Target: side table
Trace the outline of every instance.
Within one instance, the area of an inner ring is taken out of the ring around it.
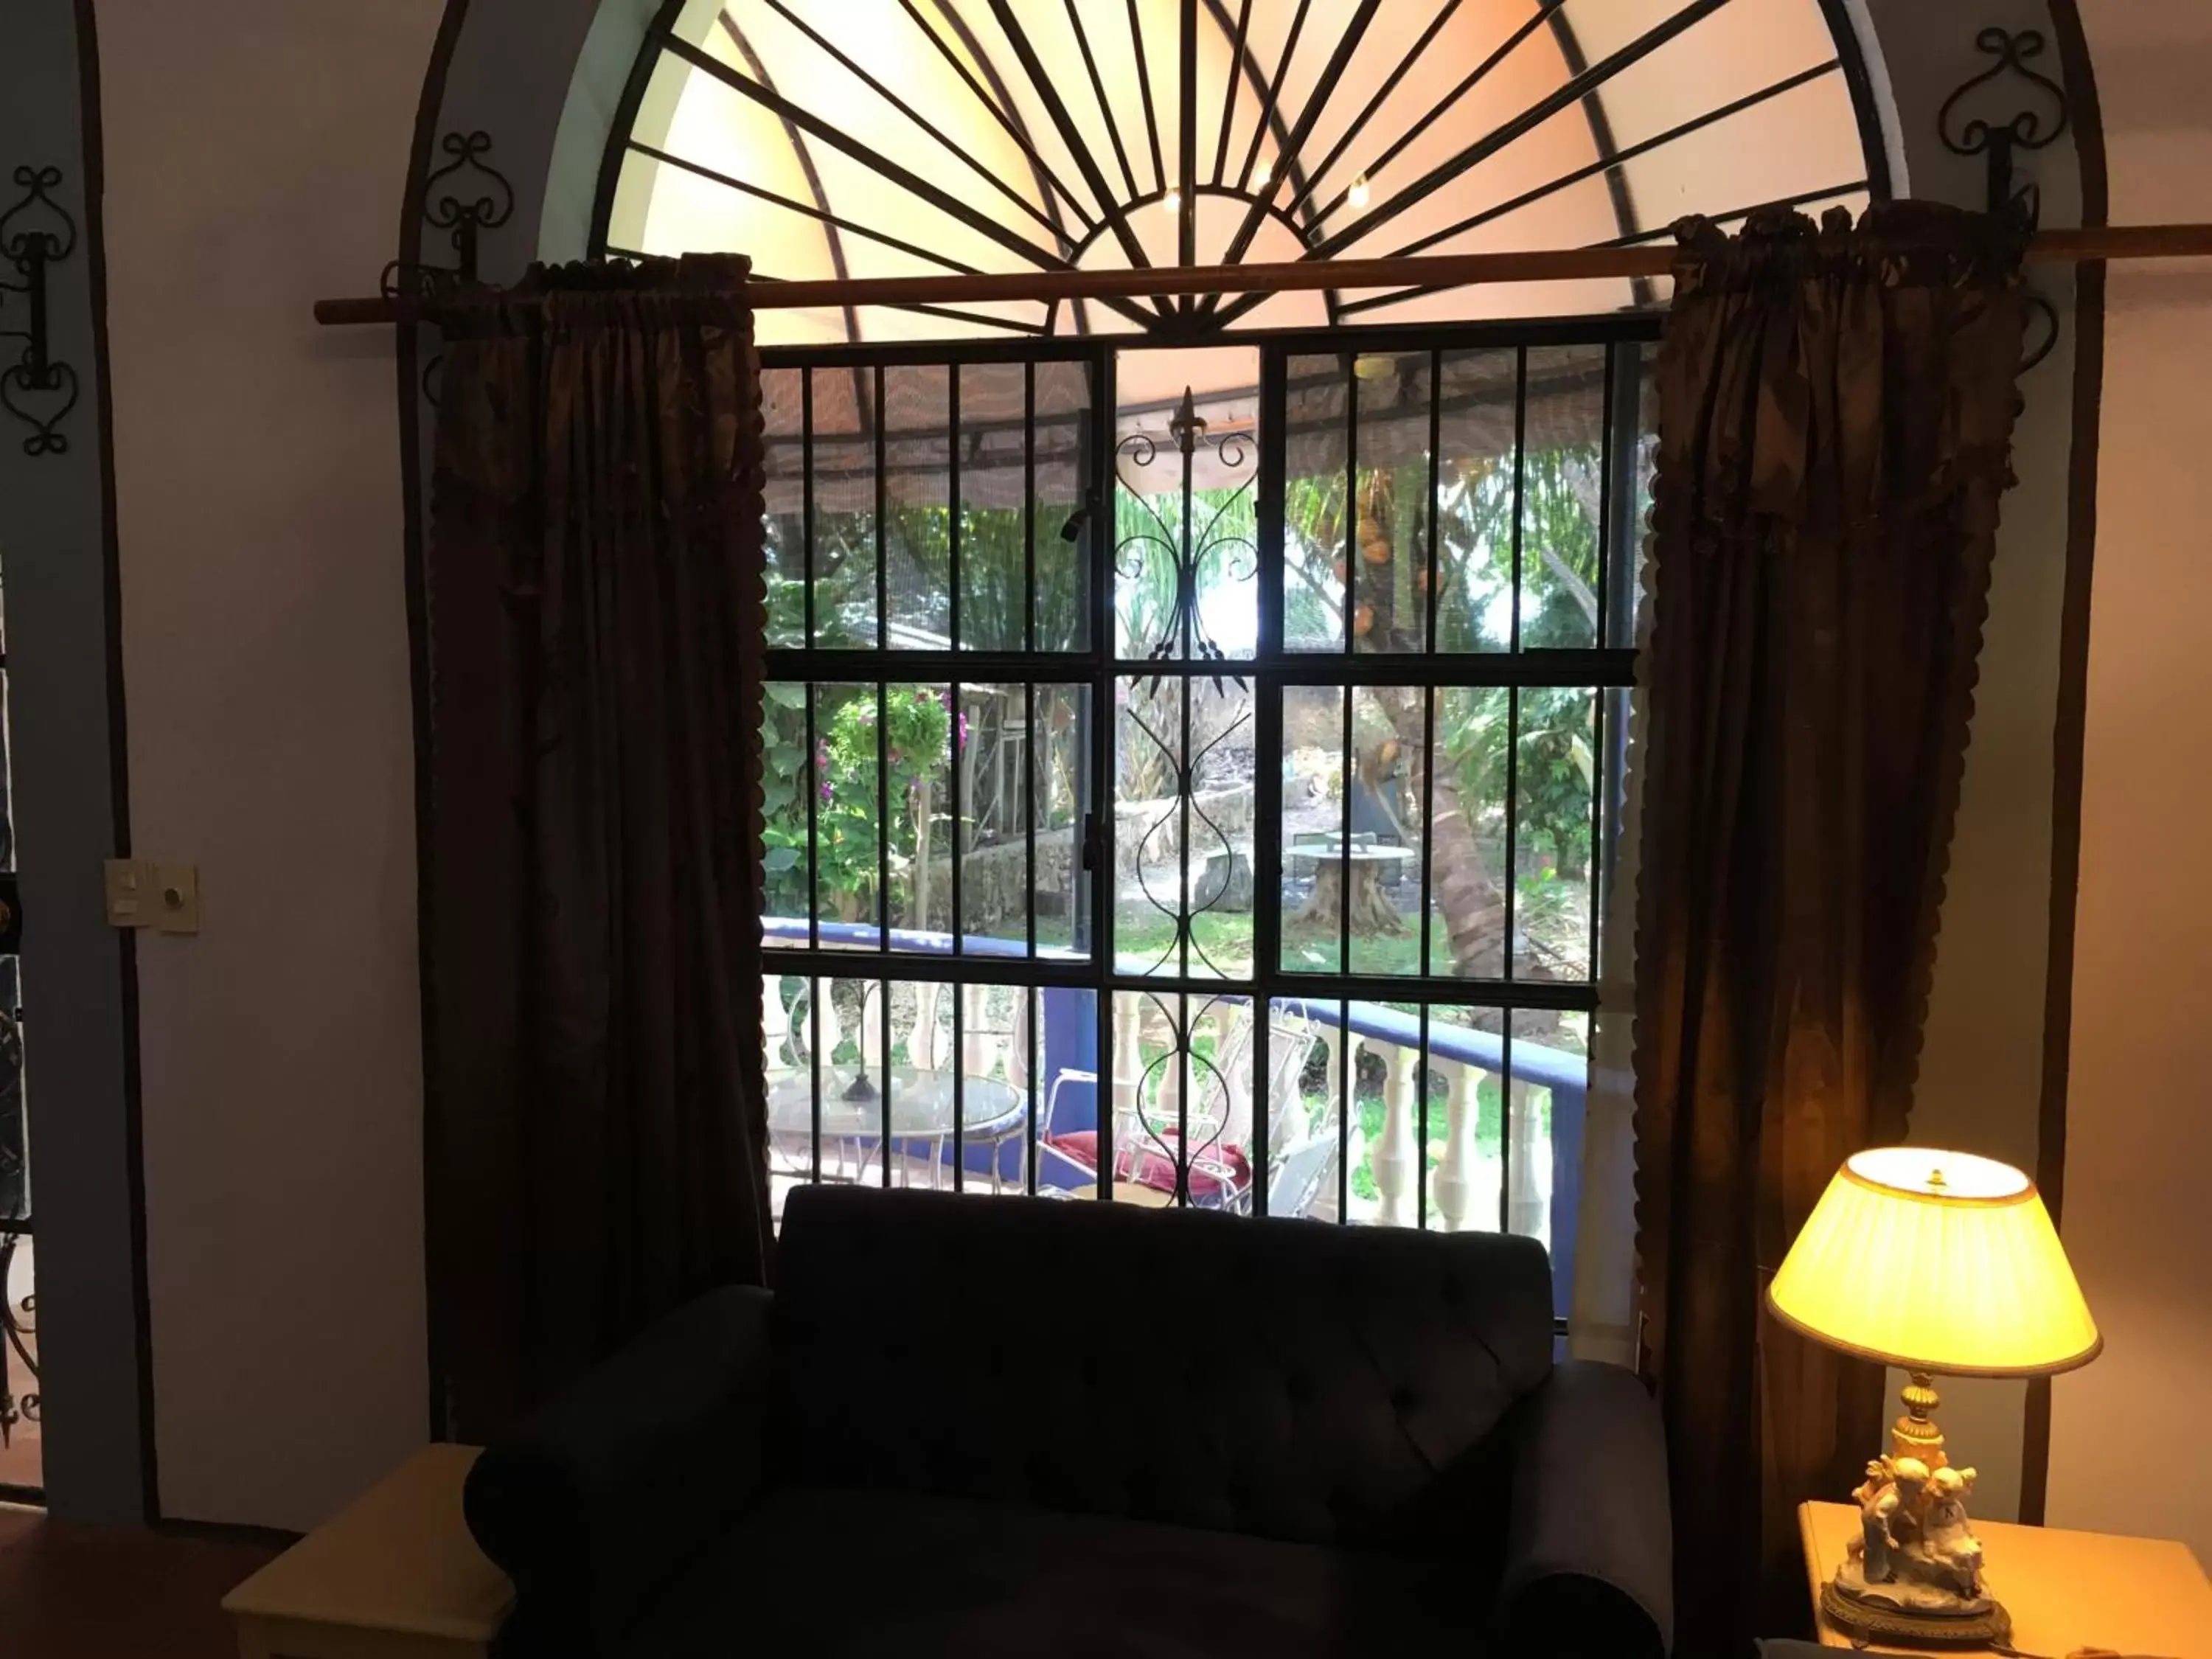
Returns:
[[[480,1449],[435,1443],[421,1449],[356,1502],[232,1590],[221,1604],[235,1621],[242,1659],[483,1659],[512,1603],[510,1581],[479,1552],[462,1518],[461,1486]]]
[[[2012,1647],[2021,1652],[2061,1659],[2080,1649],[2103,1648],[2127,1656],[2158,1656],[2160,1659],[2212,1659],[2212,1586],[2189,1547],[2178,1542],[1977,1520],[1972,1524],[1984,1547],[1986,1582],[2013,1619]],[[1845,1559],[1847,1545],[1860,1532],[1860,1510],[1846,1503],[1804,1503],[1798,1507],[1801,1536],[1820,1643],[1827,1647],[1852,1649],[1855,1638],[1818,1613],[1820,1589]],[[1863,1650],[1890,1654],[1982,1653],[1983,1648],[1899,1648],[1876,1644]]]

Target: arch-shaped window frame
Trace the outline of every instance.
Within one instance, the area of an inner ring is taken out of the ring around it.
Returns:
[[[1044,76],[1030,72],[1025,86],[1053,108],[1063,145],[1057,170],[1034,141],[1009,79],[1038,65],[1037,48],[1024,37],[1011,8],[993,8],[1014,61],[1000,62],[957,6],[937,3],[928,15],[902,0],[906,12],[1024,155],[1031,202],[1007,179],[993,181],[1002,200],[1013,200],[1058,246],[1040,262],[1076,264],[1110,237],[1129,264],[1152,263],[1138,237],[1146,213],[1176,199],[1177,246],[1170,263],[1237,263],[1247,257],[1285,258],[1251,251],[1257,228],[1267,223],[1295,240],[1304,258],[1352,249],[1361,227],[1326,222],[1345,204],[1348,190],[1337,180],[1347,145],[1383,105],[1393,87],[1463,1],[1438,0],[1422,32],[1402,47],[1394,39],[1389,53],[1398,66],[1378,90],[1360,98],[1362,111],[1316,159],[1305,152],[1328,96],[1314,95],[1292,115],[1282,94],[1291,60],[1302,51],[1295,20],[1278,62],[1268,65],[1246,33],[1254,0],[1188,0],[1183,9],[1238,67],[1236,75],[1190,91],[1194,51],[1185,43],[1174,103],[1184,132],[1196,134],[1192,107],[1209,98],[1226,98],[1214,137],[1191,147],[1200,161],[1208,148],[1217,150],[1211,177],[1192,164],[1171,179],[1161,159],[1164,121],[1157,118],[1150,81],[1145,84],[1145,123],[1130,122],[1126,137],[1116,124],[1081,19],[1119,18],[1121,8],[1067,4],[1085,72],[1070,72],[1065,100]],[[1728,6],[1733,0],[1678,0],[1657,24],[1592,64],[1579,39],[1569,0],[1539,0],[1468,80],[1475,82],[1540,29],[1555,51],[1566,78],[1542,103],[1546,114],[1577,111],[1593,154],[1578,166],[1503,203],[1486,203],[1443,230],[1395,248],[1358,248],[1359,254],[1425,251],[1578,183],[1601,180],[1610,209],[1613,244],[1662,240],[1668,226],[1643,222],[1626,171],[1634,161],[1826,76],[1840,76],[1856,130],[1862,177],[1833,180],[1784,200],[1806,206],[1856,195],[1882,201],[1892,194],[1892,170],[1874,83],[1846,0],[1814,0],[1833,51],[1829,59],[1777,77],[1751,70],[1747,91],[1628,144],[1617,143],[1605,91],[1613,79]],[[747,7],[800,32],[862,81],[871,80],[865,66],[814,30],[787,0],[663,1],[644,34],[607,132],[592,210],[588,250],[593,257],[678,250],[626,246],[613,234],[627,161],[636,152],[760,197],[767,192],[696,157],[682,157],[637,139],[637,126],[659,70],[672,52],[688,60],[694,72],[755,82],[758,92],[738,88],[780,116],[811,200],[776,203],[823,225],[830,276],[848,276],[848,239],[859,238],[928,261],[931,270],[975,269],[836,212],[813,154],[825,143],[869,166],[870,151],[857,141],[828,131],[783,99],[736,14]],[[1132,301],[1116,305],[1120,321],[1093,316],[1097,301],[1046,308],[1040,321],[963,309],[933,313],[965,336],[1035,337],[1135,329],[1162,343],[1214,337],[1243,322],[1268,296],[1246,294],[1146,310]],[[1407,312],[1402,305],[1428,297],[1421,289],[1347,298],[1331,289],[1322,295],[1324,317],[1302,319],[1301,326],[1340,326],[1360,321],[1406,325],[1476,319],[1473,314]],[[1195,258],[1196,202],[1219,199],[1240,210],[1237,232],[1227,247]],[[1073,142],[1079,132],[1066,109],[1085,93],[1095,96],[1112,148],[1097,155]],[[704,27],[723,34],[750,72],[740,76],[684,35]],[[1481,135],[1467,150],[1494,154],[1531,127],[1519,117]],[[1392,210],[1402,197],[1409,205],[1480,167],[1475,162],[1432,183],[1421,179],[1381,205]],[[1139,78],[1148,64],[1139,5],[1130,0],[1127,22]],[[1741,218],[1763,203],[1728,201],[1691,204],[1723,223]],[[1357,33],[1334,46],[1321,79],[1328,85],[1359,42]],[[1231,141],[1232,116],[1246,96],[1264,117]],[[861,314],[846,307],[842,337],[848,343],[871,337]],[[1649,282],[1628,284],[1628,304],[1642,308],[1656,297]],[[1352,15],[1363,31],[1380,9],[1374,0],[1358,0]],[[1264,137],[1279,165],[1255,181]],[[1551,309],[1569,313],[1613,308],[1569,303]],[[1080,175],[1072,185],[1060,176],[1072,157]],[[1010,235],[1004,239],[1010,258],[1023,258]],[[1288,185],[1287,197],[1273,185],[1277,173]],[[1310,59],[1318,43],[1309,40],[1302,49]],[[926,112],[910,117],[929,130]],[[1088,223],[1070,222],[1069,205]],[[1168,135],[1180,157],[1181,135]],[[1149,157],[1152,187],[1142,187]],[[1231,152],[1246,150],[1240,167]]]

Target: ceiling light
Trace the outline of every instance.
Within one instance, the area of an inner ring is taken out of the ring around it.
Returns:
[[[1371,194],[1369,179],[1362,173],[1356,175],[1350,185],[1347,193],[1347,199],[1351,206],[1356,209],[1364,209],[1369,204]]]
[[[1271,184],[1273,180],[1272,163],[1263,159],[1258,165],[1255,175],[1255,182],[1257,186],[1263,188]]]
[[[1163,207],[1170,213],[1179,212],[1182,199],[1179,189],[1170,188],[1166,192],[1163,201]]]

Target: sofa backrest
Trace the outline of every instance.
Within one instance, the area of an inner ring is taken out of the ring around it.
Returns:
[[[1322,1543],[1399,1542],[1486,1531],[1503,1506],[1504,1479],[1495,1426],[1550,1370],[1553,1342],[1548,1262],[1535,1241],[1490,1235],[1446,1235],[1084,1202],[817,1187],[790,1194],[776,1263],[775,1328],[780,1379],[778,1436],[788,1479],[814,1484],[927,1491]]]

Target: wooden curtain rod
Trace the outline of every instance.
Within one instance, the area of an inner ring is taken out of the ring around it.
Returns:
[[[1666,276],[1676,251],[1664,245],[1231,265],[1043,270],[1000,274],[755,283],[747,286],[746,301],[755,309],[1083,300],[1188,295],[1270,293],[1313,289],[1446,289],[1486,283]],[[2212,223],[2045,229],[2030,238],[2025,257],[2034,262],[2212,257]],[[313,315],[325,326],[399,323],[421,319],[434,307],[417,297],[376,297],[318,300]]]

